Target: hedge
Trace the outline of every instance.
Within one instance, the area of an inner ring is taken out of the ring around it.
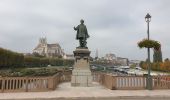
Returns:
[[[24,66],[27,67],[45,67],[49,65],[54,66],[73,66],[74,62],[74,60],[67,60],[60,58],[42,58],[29,56],[25,56],[24,59]]]
[[[24,58],[24,66],[27,67],[31,67],[29,66],[34,67],[39,67],[40,65],[40,58],[36,57],[26,56]]]
[[[19,53],[13,52],[12,51],[1,48],[0,49],[0,68],[9,68],[24,67],[45,67],[49,65],[54,66],[73,66],[74,62],[74,60],[67,60],[60,58],[49,58],[43,57],[45,58],[40,57],[28,56],[24,56],[24,55]]]
[[[23,66],[24,62],[24,58],[23,54],[18,53],[10,51],[11,50],[5,50],[7,49],[0,48],[0,68],[4,68],[5,66],[5,68],[12,67]]]

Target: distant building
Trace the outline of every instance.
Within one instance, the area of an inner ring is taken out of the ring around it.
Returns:
[[[128,62],[138,64],[142,61],[138,60],[131,60]]]
[[[64,52],[63,51],[58,43],[50,44],[47,43],[47,39],[45,38],[40,38],[39,41],[38,45],[37,45],[33,51],[33,53],[37,53],[43,56],[50,57],[63,57],[64,56]]]
[[[107,54],[106,54],[104,58],[107,60],[116,60],[116,55],[111,53]]]
[[[112,66],[116,65],[114,66],[129,66],[129,62],[128,58],[116,57],[116,55],[112,53],[109,53],[104,56],[105,57],[98,58],[98,62],[100,62],[106,65]]]
[[[129,66],[134,65],[139,66],[139,65],[141,61],[139,60],[129,60]]]
[[[62,57],[65,59],[72,60],[74,60],[74,55],[72,54],[66,54]]]
[[[128,58],[117,57],[117,63],[123,66],[128,66],[129,65],[128,61],[129,63]]]
[[[98,49],[96,49],[95,58],[94,60],[98,60]]]
[[[107,59],[107,63],[116,64],[116,59],[117,61],[116,56],[117,55],[110,53],[108,54],[106,54],[104,58],[106,61]]]

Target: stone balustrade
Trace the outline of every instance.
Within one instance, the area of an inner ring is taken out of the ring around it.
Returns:
[[[115,89],[120,90],[133,90],[146,89],[146,77],[142,76],[113,76],[112,74],[98,73],[93,73],[93,81],[99,82],[102,85],[110,89],[115,90]],[[152,83],[153,89],[170,89],[170,76],[153,76],[152,79]]]
[[[53,76],[43,77],[0,77],[0,93],[3,92],[25,92],[42,91],[48,91],[56,89],[59,83],[69,81],[71,80],[71,73],[66,73],[62,74],[58,73]]]

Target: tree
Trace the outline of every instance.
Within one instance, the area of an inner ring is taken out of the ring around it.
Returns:
[[[155,49],[154,47],[153,61],[154,62],[162,62],[162,58],[161,45],[159,49]]]
[[[166,62],[170,61],[169,60],[169,58],[167,58],[163,61]]]

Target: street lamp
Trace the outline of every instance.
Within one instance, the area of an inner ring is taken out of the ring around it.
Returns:
[[[147,88],[148,90],[152,90],[152,78],[150,74],[151,70],[150,57],[150,48],[148,48],[148,61],[147,59],[148,63],[148,69],[147,82]],[[145,20],[147,23],[147,29],[148,41],[150,39],[149,32],[149,22],[151,21],[151,17],[148,12],[146,16],[145,15]]]

